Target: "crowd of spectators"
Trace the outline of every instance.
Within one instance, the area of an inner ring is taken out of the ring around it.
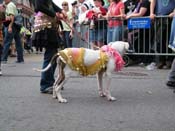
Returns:
[[[134,49],[135,53],[143,53],[144,55],[132,55],[131,58],[136,61],[141,65],[145,65],[148,70],[151,70],[156,68],[161,69],[166,68],[170,68],[174,56],[162,55],[155,56],[154,53],[169,53],[169,54],[173,53],[169,47],[168,49],[167,41],[169,41],[171,26],[172,16],[171,14],[175,8],[175,1],[173,0],[166,1],[150,0],[93,0],[92,4],[90,0],[77,0],[76,7],[80,11],[75,12],[73,7],[73,12],[75,21],[79,20],[79,24],[81,24],[89,22],[89,35],[88,33],[90,45],[91,46],[95,44],[99,47],[103,45],[103,44],[107,44],[114,41],[123,40],[128,41],[131,45],[132,49]],[[151,25],[149,29],[138,29],[128,30],[126,21],[134,17],[138,18],[143,17],[147,17],[151,19]],[[101,7],[96,6],[99,1],[103,6],[107,12],[105,14]],[[146,55],[144,54],[153,53],[153,55]],[[135,40],[130,40],[129,38],[133,38]],[[76,47],[75,43],[72,44]],[[99,23],[103,20],[103,23]],[[138,37],[136,41],[136,37]],[[84,36],[84,34],[81,35]],[[155,28],[156,25],[156,30]]]
[[[66,16],[66,20],[61,20],[60,26],[58,30],[61,39],[59,44],[63,43],[63,48],[72,47],[90,47],[95,49],[111,42],[124,40],[129,42],[131,47],[133,51],[141,53],[148,53],[152,52],[165,53],[165,52],[170,53],[175,50],[175,45],[171,44],[174,39],[171,35],[171,37],[169,46],[167,46],[167,41],[169,41],[171,24],[172,18],[173,18],[172,13],[175,8],[175,0],[164,1],[154,0],[92,0],[79,0],[69,4],[69,1],[64,0],[61,4],[63,12]],[[153,55],[150,58],[150,55],[141,55],[137,56],[132,54],[131,59],[140,63],[147,65],[147,69],[151,70],[157,67],[157,68],[161,69],[165,67],[170,68],[173,58],[172,56],[159,56],[157,61],[157,57]],[[129,30],[127,27],[127,21],[135,17],[149,17],[151,20],[151,25],[150,29],[139,29]],[[5,36],[4,42],[0,45],[4,45],[4,50],[1,49],[2,58],[3,62],[7,62],[8,52],[10,44],[13,39],[7,40]],[[17,58],[17,62],[20,63],[24,62],[22,50],[20,45],[22,45],[17,33],[16,42],[16,48],[18,52]],[[33,53],[33,46],[31,42],[31,33],[23,44],[30,43],[30,48]],[[87,46],[82,44],[82,38],[87,37],[89,38],[85,40],[89,45]],[[35,45],[37,53],[39,49],[42,53],[43,48]],[[169,19],[168,24],[166,20],[158,19],[160,17],[165,17]],[[157,50],[152,50],[152,49],[156,40]],[[135,35],[139,33],[139,38],[135,39]],[[150,35],[150,31],[157,35],[157,36]],[[29,46],[22,46],[27,50],[29,49]],[[155,23],[158,23],[155,31],[154,27]],[[84,23],[85,25],[89,24],[88,28],[85,28]],[[6,36],[8,35],[6,30]],[[81,28],[82,25],[84,28]],[[12,0],[6,0],[11,1]],[[152,44],[146,44],[151,43]]]

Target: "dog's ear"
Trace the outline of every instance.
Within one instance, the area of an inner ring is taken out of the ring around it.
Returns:
[[[127,42],[125,42],[125,50],[128,51],[129,47],[129,43]]]

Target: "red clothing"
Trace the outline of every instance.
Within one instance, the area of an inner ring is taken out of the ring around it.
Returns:
[[[115,16],[120,15],[120,10],[125,8],[124,5],[124,3],[122,2],[117,2],[119,3],[112,2],[109,7],[108,10],[108,14],[109,12],[110,16]],[[109,28],[110,27],[121,26],[122,25],[122,21],[118,20],[116,20],[112,19],[114,20],[109,20],[108,23]]]

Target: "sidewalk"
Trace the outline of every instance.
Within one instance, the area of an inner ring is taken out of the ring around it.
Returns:
[[[28,62],[42,61],[43,57],[43,52],[42,54],[30,53],[30,54],[26,52],[25,54],[24,52],[24,59],[25,63]],[[10,57],[9,55],[8,59],[8,63],[12,63],[16,61],[16,57]]]

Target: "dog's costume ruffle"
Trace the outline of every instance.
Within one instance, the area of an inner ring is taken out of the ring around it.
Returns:
[[[115,61],[115,71],[119,71],[123,68],[125,63],[123,59],[119,53],[114,49],[112,48],[108,45],[105,45],[101,47],[101,50],[106,53],[107,53],[109,57],[113,57]]]
[[[84,64],[84,60],[85,48],[68,48],[63,50],[62,49],[59,53],[60,57],[64,63],[68,64],[71,69],[74,70],[78,71],[80,74],[84,76],[96,74],[97,72],[103,68],[105,68],[109,58],[108,59],[108,55],[104,52],[100,50],[99,59],[96,61],[91,65],[87,66]]]

